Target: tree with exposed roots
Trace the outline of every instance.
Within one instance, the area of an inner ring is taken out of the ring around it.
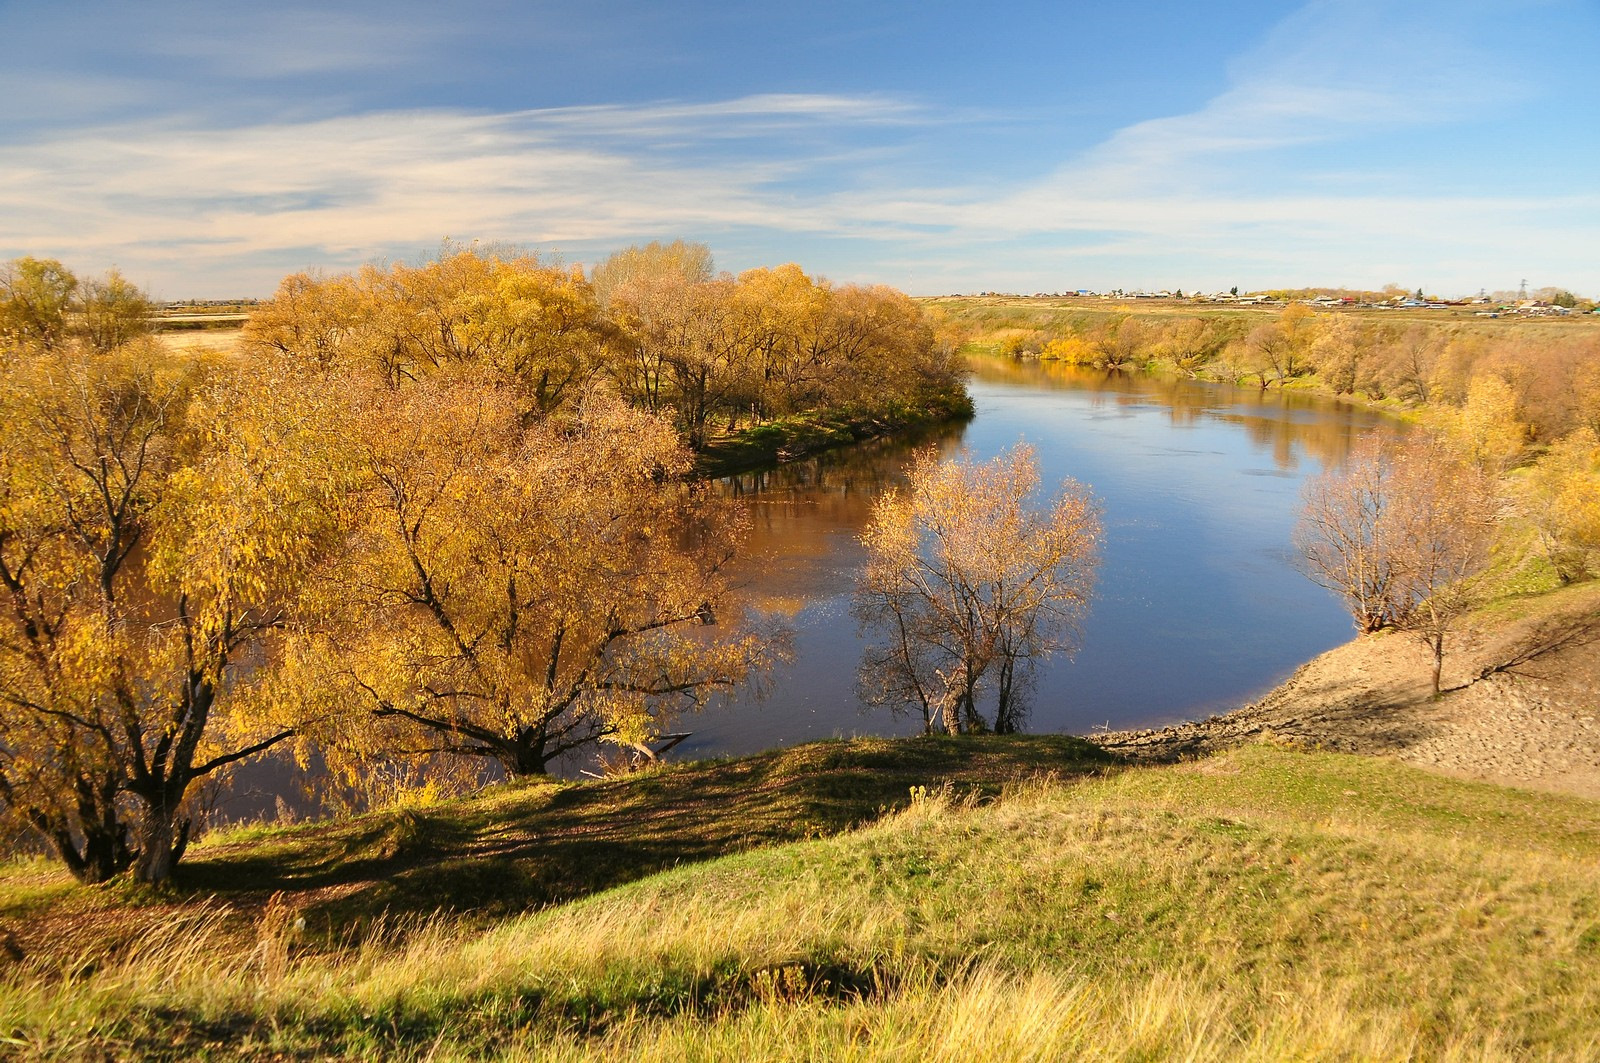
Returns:
[[[920,452],[907,469],[907,485],[880,495],[862,540],[869,557],[855,594],[855,615],[880,640],[867,649],[860,671],[862,695],[871,704],[920,713],[925,732],[1017,731],[1024,720],[1033,667],[1038,660],[1075,647],[1092,588],[1101,533],[1098,507],[1086,489],[1067,480],[1042,509],[1027,505],[1040,480],[1032,449],[1021,445],[985,464],[941,460],[933,448]],[[986,717],[980,702],[992,690],[994,713]]]
[[[1473,603],[1472,578],[1485,566],[1496,527],[1497,504],[1493,477],[1431,437],[1418,433],[1399,441],[1367,437],[1341,467],[1331,468],[1308,481],[1295,539],[1312,580],[1342,596],[1360,632],[1371,633],[1389,626],[1410,632],[1430,648],[1433,695],[1439,695],[1447,636]]]

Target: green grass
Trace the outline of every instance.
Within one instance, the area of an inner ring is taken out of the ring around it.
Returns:
[[[971,418],[974,409],[964,390],[931,396],[920,406],[898,404],[876,409],[840,409],[776,419],[710,440],[696,459],[696,475],[712,478],[769,467],[784,462],[888,435]]]
[[[261,911],[243,947],[218,910],[192,904],[124,951],[70,977],[34,970],[0,988],[0,1034],[18,1054],[452,1058],[1203,1059],[1600,1058],[1600,803],[1453,781],[1385,761],[1258,746],[1176,766],[996,785],[1062,759],[1058,740],[1019,739],[984,763],[986,742],[875,744],[860,758],[844,742],[808,748],[777,787],[772,759],[746,780],[756,796],[725,811],[734,820],[772,803],[815,821],[823,837],[748,848],[493,921],[414,915],[330,949],[294,927],[302,911],[283,898]],[[533,823],[522,804],[583,788],[555,787],[446,807],[461,836],[480,837],[509,810]],[[902,788],[901,810],[853,831],[828,835],[825,824],[930,766],[925,789]],[[690,792],[669,787],[728,764],[652,776],[659,810]],[[638,820],[651,802],[612,794],[609,807]],[[954,754],[970,755],[976,787],[948,768]],[[280,863],[309,842],[301,833],[275,859]],[[457,843],[435,833],[439,853]]]

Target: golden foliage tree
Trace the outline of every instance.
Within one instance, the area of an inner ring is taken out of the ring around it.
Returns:
[[[65,344],[69,335],[69,314],[78,285],[77,278],[57,260],[22,257],[0,265],[0,343],[7,346],[53,350]]]
[[[195,782],[289,738],[292,730],[252,704],[253,670],[281,628],[297,577],[314,557],[335,484],[292,459],[305,426],[301,407],[286,408],[284,391],[264,376],[224,376],[135,355],[58,352],[15,361],[0,388],[6,425],[0,448],[0,582],[6,606],[0,624],[0,805],[45,837],[77,877],[96,882],[129,867],[145,882],[165,879],[185,849],[190,825],[189,803]]]
[[[284,279],[275,297],[252,314],[245,336],[252,349],[288,355],[329,372],[380,379],[391,385],[444,373],[479,373],[513,388],[524,417],[543,417],[580,389],[602,366],[611,329],[581,271],[565,271],[540,264],[533,255],[505,258],[465,248],[420,266],[366,267],[355,274],[322,279],[301,273]]]
[[[730,690],[761,664],[765,646],[752,635],[713,630],[725,592],[723,569],[742,533],[738,515],[704,486],[682,483],[689,459],[668,423],[601,394],[591,394],[567,416],[526,424],[507,389],[442,377],[396,390],[374,390],[352,413],[351,428],[361,484],[344,548],[320,585],[321,630],[301,643],[293,670],[330,703],[327,734],[348,766],[370,756],[445,754],[493,759],[509,775],[541,774],[559,756],[602,739],[639,746],[711,695]],[[361,707],[361,716],[340,715],[339,705]]]
[[[687,286],[710,281],[715,274],[712,252],[705,244],[676,240],[667,245],[655,240],[647,245],[626,248],[611,255],[591,271],[591,282],[602,303],[609,306],[617,296],[630,290],[670,280],[680,285]]]
[[[1529,469],[1519,485],[1518,499],[1521,516],[1531,525],[1560,582],[1571,583],[1595,571],[1600,560],[1600,436],[1585,426],[1552,444],[1543,456]]]
[[[81,330],[85,340],[93,349],[101,353],[109,352],[151,331],[150,318],[154,308],[145,292],[130,282],[115,268],[102,277],[84,281],[79,287]]]
[[[0,265],[0,345],[16,350],[57,351],[80,339],[102,355],[150,332],[153,307],[146,294],[114,268],[103,276],[81,281],[57,260],[23,257]]]
[[[1520,420],[1516,395],[1510,384],[1496,375],[1484,374],[1473,378],[1469,386],[1465,402],[1459,409],[1445,409],[1435,418],[1443,438],[1456,454],[1492,475],[1502,475],[1518,461],[1528,440],[1528,427]]]
[[[622,251],[595,268],[596,283],[606,294],[606,308],[625,339],[610,363],[619,390],[638,406],[673,416],[692,448],[702,449],[718,429],[824,409],[895,413],[897,408],[961,409],[961,367],[952,350],[937,343],[920,307],[901,292],[878,286],[835,286],[807,275],[795,264],[751,270],[735,278],[709,276],[709,261],[677,246],[652,245]]]
[[[1434,397],[1435,377],[1450,337],[1438,329],[1422,323],[1414,323],[1376,348],[1374,354],[1375,372],[1390,394],[1426,404]]]
[[[1316,314],[1303,303],[1291,303],[1272,320],[1257,325],[1227,349],[1227,359],[1237,379],[1255,377],[1263,390],[1271,383],[1281,384],[1305,370],[1320,328],[1320,322]]]
[[[881,494],[862,539],[869,559],[856,591],[855,611],[864,626],[879,633],[882,641],[868,648],[861,669],[862,688],[868,702],[921,712],[925,730],[1015,732],[1025,716],[1027,686],[1035,660],[1074,647],[1092,587],[1100,537],[1098,508],[1086,490],[1067,480],[1041,511],[1026,504],[1039,483],[1038,469],[1031,448],[1020,446],[986,463],[941,462],[933,449],[919,453],[907,470],[907,487]],[[994,687],[995,713],[986,719],[979,705],[984,689]]]

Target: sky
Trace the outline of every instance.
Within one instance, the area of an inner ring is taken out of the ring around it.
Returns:
[[[287,3],[0,0],[0,258],[56,257],[82,277],[115,267],[160,299],[268,296],[289,273],[424,259],[447,241],[507,241],[561,262],[591,264],[626,245],[679,238],[708,244],[723,271],[792,262],[836,282],[888,283],[911,293],[1401,285],[1447,296],[1548,285],[1600,297],[1600,134],[1592,108],[1600,85],[1600,1],[1592,0],[1229,2],[1037,3],[643,0]]]

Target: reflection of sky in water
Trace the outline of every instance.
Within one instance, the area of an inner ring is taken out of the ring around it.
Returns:
[[[985,459],[1024,439],[1035,446],[1046,485],[1070,477],[1090,487],[1104,506],[1106,539],[1097,594],[1076,659],[1056,658],[1040,665],[1030,730],[1082,732],[1099,725],[1136,726],[1201,715],[1240,703],[1268,688],[1304,660],[1349,637],[1351,625],[1339,603],[1296,571],[1289,540],[1303,478],[1345,455],[1353,439],[1381,422],[1377,416],[1320,398],[1171,380],[986,361],[971,384],[979,412],[972,424],[923,439]],[[862,558],[857,536],[877,492],[897,477],[911,444],[895,441],[742,480],[731,489],[752,503],[750,553],[739,569],[745,605],[794,629],[795,662],[779,670],[767,700],[707,712],[683,724],[696,734],[680,748],[686,756],[741,752],[840,734],[914,732],[913,721],[859,712],[853,684],[862,644],[848,606],[852,582]]]

